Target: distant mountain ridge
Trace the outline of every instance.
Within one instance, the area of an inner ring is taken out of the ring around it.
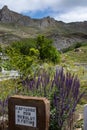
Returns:
[[[51,25],[53,25],[57,22],[52,18],[48,17],[41,19],[33,19],[27,16],[24,16],[18,13],[14,12],[10,10],[9,10],[7,6],[4,6],[0,11],[0,22],[3,23],[13,23],[26,26],[37,26],[41,27],[42,26],[46,26],[44,27]]]
[[[55,47],[56,46],[60,51],[63,48],[65,48],[72,45],[73,44],[77,42],[87,42],[87,21],[81,22],[65,23],[61,21],[58,21],[53,18],[49,17],[50,16],[40,19],[34,19],[30,17],[26,16],[23,16],[23,15],[10,10],[9,10],[7,6],[5,6],[1,9],[0,10],[0,43],[6,43],[13,40],[20,40],[22,38],[36,37],[37,35],[42,34],[48,37],[53,39]]]

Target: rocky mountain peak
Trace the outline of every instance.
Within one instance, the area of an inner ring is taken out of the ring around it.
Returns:
[[[56,22],[54,18],[52,18],[49,16],[44,18],[43,17],[40,21],[40,24],[41,28],[47,27],[50,26],[55,26]]]
[[[20,25],[29,26],[36,26],[42,28],[44,28],[50,26],[54,26],[56,22],[55,19],[54,19],[50,17],[49,16],[41,19],[33,19],[27,16],[24,16],[20,14],[13,11],[9,10],[7,6],[5,5],[0,11],[0,22],[3,23],[12,23]]]
[[[5,5],[0,11],[0,22],[3,23],[16,23],[19,18],[20,20],[20,17],[23,17],[21,15],[8,9],[9,8]]]
[[[5,5],[1,10],[4,11],[10,10],[7,8],[9,7]]]
[[[9,10],[7,6],[4,6],[0,11],[0,18],[4,17],[3,16],[8,14],[10,10]]]

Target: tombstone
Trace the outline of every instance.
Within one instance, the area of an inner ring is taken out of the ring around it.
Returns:
[[[87,130],[87,103],[84,107],[84,130]]]
[[[48,130],[49,126],[49,121],[50,109],[50,105],[49,101],[45,98],[34,97],[24,96],[20,96],[17,95],[10,97],[8,103],[8,110],[9,126],[9,130]]]

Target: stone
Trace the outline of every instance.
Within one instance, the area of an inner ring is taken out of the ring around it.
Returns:
[[[87,103],[84,107],[84,130],[87,130]]]
[[[29,130],[47,130],[49,129],[49,125],[50,109],[50,103],[46,98],[38,97],[21,96],[16,95],[11,97],[10,96],[8,103],[8,118],[9,120],[8,125],[9,123],[8,127],[10,127],[7,129],[12,130],[26,130],[24,129]]]

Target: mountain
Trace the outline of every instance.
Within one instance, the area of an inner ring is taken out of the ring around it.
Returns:
[[[49,26],[50,24],[50,26],[54,24],[55,24],[56,21],[52,18],[49,17],[41,19],[31,19],[30,17],[21,15],[22,14],[19,14],[10,10],[9,10],[7,6],[4,6],[0,11],[0,22],[3,23],[13,23],[18,25],[27,26],[34,26],[43,27],[41,26],[45,27]]]
[[[35,37],[40,34],[42,34],[46,36],[47,37],[52,38],[55,46],[60,50],[63,48],[66,48],[77,42],[87,42],[87,21],[83,22],[65,23],[61,21],[58,21],[53,18],[49,17],[50,16],[40,19],[34,19],[30,17],[26,16],[23,16],[23,15],[10,10],[9,10],[7,6],[5,6],[1,9],[0,10],[0,43],[5,44],[9,43],[13,41],[22,39],[23,38],[28,38]]]

